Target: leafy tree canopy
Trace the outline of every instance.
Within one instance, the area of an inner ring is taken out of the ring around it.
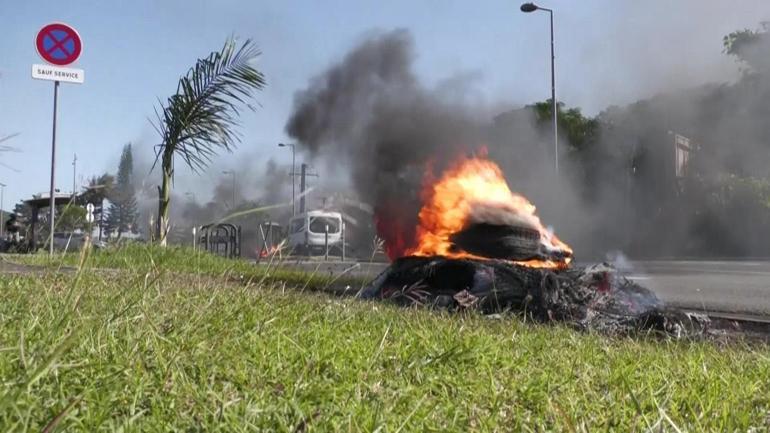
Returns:
[[[770,70],[770,33],[770,22],[762,22],[758,30],[745,29],[733,32],[723,37],[723,44],[725,53],[732,56],[751,67],[756,72],[764,72]]]

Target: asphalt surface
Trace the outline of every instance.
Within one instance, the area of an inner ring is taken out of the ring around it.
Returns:
[[[0,257],[0,275],[23,274],[27,274],[37,272],[44,268],[32,266],[16,264],[6,260],[2,257]]]
[[[770,261],[647,261],[630,263],[627,269],[630,278],[654,291],[661,299],[673,306],[695,310],[737,313],[761,316],[770,316]]]
[[[744,261],[701,261],[662,260],[658,261],[638,261],[615,264],[627,277],[652,290],[665,302],[670,305],[691,310],[731,313],[746,315],[770,317],[770,260]],[[286,263],[287,267],[335,275],[342,274],[373,278],[387,267],[387,263],[324,262],[320,261]]]

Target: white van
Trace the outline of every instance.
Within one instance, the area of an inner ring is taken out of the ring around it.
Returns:
[[[343,226],[341,213],[337,212],[318,210],[313,210],[296,216],[291,219],[289,223],[288,247],[295,254],[311,254],[313,253],[324,254],[327,240],[326,236],[328,231],[328,246],[330,254],[336,254],[342,245],[343,238],[342,234]]]

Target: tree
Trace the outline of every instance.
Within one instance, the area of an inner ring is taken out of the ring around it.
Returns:
[[[30,233],[30,227],[32,220],[32,208],[23,201],[22,201],[15,204],[13,211],[21,225],[21,229],[20,234],[25,239],[29,239]]]
[[[102,175],[97,176],[93,176],[88,180],[88,184],[85,189],[77,198],[78,203],[84,206],[89,203],[94,204],[95,208],[100,208],[103,201],[112,195],[115,183],[115,179],[113,175],[104,172]]]
[[[128,231],[132,232],[136,232],[137,206],[135,192],[132,176],[133,168],[133,161],[131,144],[129,143],[124,146],[121,156],[118,169],[116,186],[112,192],[108,197],[110,201],[109,213],[107,217],[107,233],[117,233],[118,240],[123,233]]]
[[[163,140],[157,149],[155,165],[160,161],[162,173],[162,184],[159,190],[160,197],[157,236],[161,245],[165,245],[169,227],[170,191],[174,173],[174,156],[178,155],[195,173],[204,169],[219,150],[231,151],[241,139],[235,128],[238,124],[239,105],[245,104],[250,110],[255,108],[247,102],[255,91],[264,88],[265,82],[264,75],[251,65],[253,60],[262,53],[248,40],[237,49],[234,39],[228,39],[220,51],[213,52],[207,57],[199,60],[179,81],[176,94],[170,97],[157,115],[155,127]]]
[[[86,209],[80,206],[73,204],[68,204],[66,205],[57,207],[57,218],[55,222],[56,226],[56,232],[71,232],[79,229],[83,229],[86,225],[85,217],[86,215]]]
[[[596,141],[600,128],[599,122],[595,118],[585,117],[581,112],[580,108],[576,108],[564,109],[564,104],[558,101],[557,106],[557,117],[559,129],[559,134],[567,137],[567,145],[577,151],[582,150],[589,146]],[[552,103],[550,98],[549,100],[533,104],[531,107],[534,111],[537,119],[540,124],[547,124],[550,128],[552,120]]]
[[[760,29],[755,31],[747,29],[736,31],[724,36],[723,41],[724,53],[733,56],[748,65],[756,72],[766,72],[770,67],[770,23],[763,21],[760,25]]]

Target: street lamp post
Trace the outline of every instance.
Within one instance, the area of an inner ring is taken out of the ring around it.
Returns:
[[[231,206],[233,210],[235,209],[236,193],[236,175],[234,171],[232,170],[226,170],[221,173],[225,174],[229,174],[232,175],[232,201]]]
[[[558,143],[558,132],[557,109],[558,111],[555,89],[555,63],[554,40],[553,10],[535,5],[534,3],[523,3],[520,8],[522,12],[529,13],[539,10],[548,12],[550,17],[550,30],[551,52],[551,78],[553,125],[555,161],[555,170],[558,176],[559,170]]]
[[[292,179],[292,216],[295,216],[296,211],[295,200],[295,179],[296,175],[295,160],[295,144],[291,143],[279,143],[278,146],[281,147],[291,147],[292,153],[292,171],[291,175]]]

